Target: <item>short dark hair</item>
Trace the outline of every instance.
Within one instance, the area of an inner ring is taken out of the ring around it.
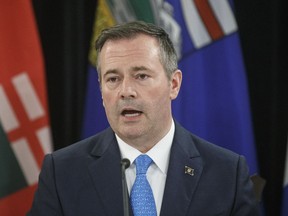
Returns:
[[[172,42],[170,39],[168,34],[161,28],[153,24],[142,22],[144,21],[134,21],[123,24],[114,26],[103,30],[96,41],[95,45],[97,58],[96,62],[97,72],[98,70],[99,79],[100,81],[100,71],[98,59],[99,54],[106,41],[111,40],[127,39],[136,37],[140,34],[145,34],[153,37],[157,39],[159,44],[159,51],[160,56],[159,57],[168,78],[169,80],[172,74],[178,69],[177,60],[177,55]]]

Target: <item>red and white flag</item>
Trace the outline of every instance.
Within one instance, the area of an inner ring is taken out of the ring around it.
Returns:
[[[0,6],[0,216],[18,216],[25,215],[31,206],[34,193],[37,183],[42,161],[45,154],[51,152],[52,148],[46,90],[46,85],[42,52],[31,1],[23,0],[15,1],[1,1]]]

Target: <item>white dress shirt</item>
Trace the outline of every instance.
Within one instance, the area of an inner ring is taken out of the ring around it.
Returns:
[[[147,171],[147,179],[152,189],[155,201],[157,211],[157,215],[160,215],[160,213],[164,191],[169,162],[171,148],[175,130],[175,125],[173,120],[171,126],[171,127],[168,133],[151,149],[145,153],[154,161],[150,166]],[[126,169],[126,176],[127,186],[129,194],[134,183],[136,176],[136,167],[134,163],[135,159],[142,153],[138,150],[129,145],[122,140],[116,135],[117,141],[120,149],[121,157],[129,159],[131,163],[130,167]]]

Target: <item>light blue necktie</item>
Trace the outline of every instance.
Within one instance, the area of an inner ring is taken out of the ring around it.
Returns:
[[[152,162],[152,159],[147,155],[143,154],[139,156],[138,156],[135,161],[136,167],[136,178],[131,191],[131,203],[134,215],[135,216],[157,216],[157,213],[154,199],[151,187],[146,177],[146,173],[149,167]]]

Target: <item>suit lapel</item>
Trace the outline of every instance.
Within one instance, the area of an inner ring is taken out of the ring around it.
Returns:
[[[171,150],[170,159],[166,182],[165,188],[160,215],[166,216],[171,215],[186,215],[186,213],[190,204],[202,173],[203,167],[203,163],[199,153],[195,146],[191,137],[183,128],[176,123],[176,128],[173,143]]]
[[[120,153],[115,136],[111,129],[110,129],[98,143],[96,143],[94,148],[91,153],[95,159],[92,162],[89,167],[89,171],[94,183],[95,188],[107,214],[108,215],[122,215],[123,213],[122,189],[120,159],[121,160]],[[102,141],[105,140],[105,143]]]
[[[191,137],[188,132],[176,123],[176,128],[173,143],[171,150],[170,159],[166,182],[160,215],[166,216],[173,215],[186,215],[186,213],[190,204],[202,173],[203,167],[203,163],[199,153]],[[123,207],[122,188],[120,163],[121,159],[120,152],[115,136],[112,130],[108,129],[100,139],[95,139],[97,140],[91,153],[94,159],[92,161],[89,166],[89,172],[100,200],[101,200],[107,215],[123,215]],[[185,174],[185,166],[193,169],[193,172],[189,172]]]

